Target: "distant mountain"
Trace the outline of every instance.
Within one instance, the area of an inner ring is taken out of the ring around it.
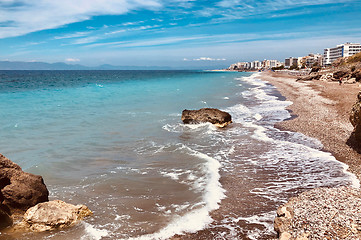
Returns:
[[[9,61],[0,61],[0,70],[170,70],[174,69],[169,67],[149,66],[115,66],[107,64],[102,65],[95,67],[89,67],[77,64],[73,65],[74,64],[68,64],[61,62],[56,63],[34,62],[25,62],[17,61],[13,62]]]

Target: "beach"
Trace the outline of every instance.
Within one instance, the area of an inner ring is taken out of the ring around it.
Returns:
[[[360,155],[348,145],[346,143],[352,132],[353,128],[349,120],[351,109],[357,98],[357,94],[360,90],[359,84],[343,84],[341,85],[337,82],[313,81],[296,81],[297,77],[282,73],[267,72],[261,75],[262,80],[266,81],[277,87],[281,94],[294,103],[287,108],[291,113],[293,117],[285,121],[276,124],[275,126],[280,129],[303,133],[308,136],[315,138],[321,141],[324,147],[324,151],[330,152],[340,161],[350,166],[348,170],[356,175],[358,179],[361,179]]]

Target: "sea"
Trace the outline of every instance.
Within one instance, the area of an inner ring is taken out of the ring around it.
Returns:
[[[42,175],[50,193],[50,200],[59,199],[72,204],[83,204],[89,207],[94,214],[72,228],[43,233],[0,234],[0,239],[70,239],[91,240],[128,239],[139,240],[176,238],[181,239],[269,239],[277,236],[272,226],[277,208],[291,197],[314,187],[359,186],[356,177],[347,171],[347,165],[337,161],[330,153],[323,151],[323,146],[319,141],[299,133],[280,130],[274,127],[275,123],[289,119],[292,115],[285,109],[293,103],[288,101],[270,84],[260,79],[260,73],[200,71],[0,71],[0,152],[30,173]],[[208,123],[190,125],[181,123],[181,114],[184,109],[198,109],[207,107],[217,108],[232,114],[233,123],[226,128],[220,129]]]

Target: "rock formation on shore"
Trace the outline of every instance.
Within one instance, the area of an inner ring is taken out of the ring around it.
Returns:
[[[24,215],[23,222],[19,224],[16,228],[22,228],[25,230],[30,230],[34,232],[41,232],[55,230],[73,226],[85,217],[91,215],[92,215],[92,211],[88,210],[90,209],[84,205],[76,205],[69,204],[59,200],[55,200],[48,202],[40,203],[35,206],[28,209]]]
[[[302,193],[298,197],[292,198],[285,204],[279,207],[277,211],[277,216],[274,223],[275,230],[279,233],[279,239],[285,240],[292,239],[361,239],[361,213],[360,209],[361,193],[359,189],[347,187],[341,187],[339,188],[318,188]]]
[[[13,213],[19,218],[25,211],[22,222],[10,228],[12,232],[32,231],[39,232],[52,230],[72,226],[85,217],[93,213],[84,205],[79,205],[75,206],[59,200],[49,202],[48,197],[49,193],[42,177],[34,174],[23,172],[19,166],[0,154],[0,230],[13,225]]]
[[[18,213],[25,212],[29,208],[39,203],[48,201],[48,197],[49,193],[45,184],[42,177],[34,174],[23,172],[19,166],[0,154],[0,221],[3,223],[9,223],[7,224],[0,224],[3,227],[7,227],[4,225],[11,225],[11,222],[6,215],[10,216],[14,213]]]
[[[219,127],[224,127],[232,123],[231,115],[228,113],[217,109],[211,108],[203,108],[199,110],[183,110],[181,120],[186,124],[195,124],[209,122]]]
[[[353,125],[354,129],[347,143],[356,150],[359,151],[361,148],[361,92],[359,92],[357,96],[357,98],[356,102],[353,106],[351,110],[350,118],[349,118],[352,125]]]

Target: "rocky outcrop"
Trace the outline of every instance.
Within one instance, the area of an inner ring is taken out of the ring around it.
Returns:
[[[299,77],[298,79],[297,77],[297,81],[307,81],[318,80],[320,79],[322,75],[320,73],[316,72],[312,72],[308,75]]]
[[[361,81],[361,69],[360,69],[353,71],[351,74],[351,78],[355,78],[356,81],[359,82]]]
[[[15,228],[20,229],[21,228],[35,232],[41,232],[55,230],[73,226],[87,216],[92,215],[92,211],[84,205],[76,205],[69,204],[59,200],[49,201],[51,202],[40,203],[33,207],[27,210],[24,216],[23,221]]]
[[[49,193],[45,184],[42,177],[34,174],[23,172],[19,166],[0,154],[0,199],[1,203],[0,207],[5,210],[8,214],[11,214],[18,211],[23,212],[29,208],[39,203],[43,202],[48,201],[48,197]]]
[[[349,74],[349,72],[345,71],[340,70],[342,71],[337,71],[333,73],[333,77],[338,80],[338,79],[347,77]]]
[[[324,81],[333,81],[334,79],[333,78],[333,74],[331,73],[325,73],[327,74],[323,74],[320,78],[319,80]]]
[[[359,92],[357,96],[357,100],[355,104],[353,105],[350,116],[350,121],[354,128],[352,135],[353,138],[360,143],[361,143],[361,92]]]
[[[302,193],[298,197],[292,198],[285,204],[278,208],[276,217],[274,223],[275,230],[279,233],[279,239],[285,240],[292,239],[360,239],[361,235],[361,212],[359,206],[361,199],[361,193],[359,189],[344,187],[338,188],[318,188]]]
[[[211,108],[203,108],[199,110],[183,110],[181,120],[186,124],[195,124],[209,122],[219,127],[224,127],[232,123],[231,115],[228,113],[217,109]]]

